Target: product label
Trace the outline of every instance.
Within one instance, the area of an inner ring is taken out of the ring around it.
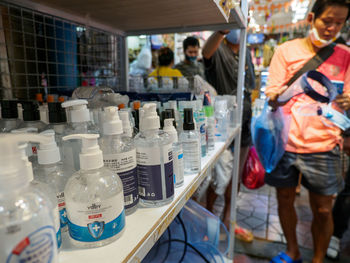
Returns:
[[[186,141],[183,145],[184,163],[185,169],[186,171],[197,172],[201,169],[200,148],[199,141],[195,140],[191,141]]]
[[[33,219],[17,224],[6,225],[0,228],[1,245],[0,246],[0,263],[16,263],[20,262],[31,263],[49,263],[57,261],[57,251],[56,232],[54,227],[52,224],[52,219],[47,209],[43,208]]]
[[[56,194],[57,199],[58,203],[58,206],[60,218],[60,227],[62,228],[66,228],[68,223],[66,210],[65,205],[65,201],[64,192],[60,192]]]
[[[144,147],[137,147],[137,167],[139,183],[139,190],[140,198],[147,200],[163,200],[173,196],[174,192],[173,165],[173,159],[172,144],[168,144],[161,148],[157,147],[148,148]],[[160,164],[164,162],[163,166]],[[164,174],[164,177],[161,175]]]
[[[183,159],[183,153],[182,148],[180,148],[176,150],[173,149],[173,153],[174,157],[173,161],[174,179],[175,184],[180,184],[183,182],[184,178],[184,174]]]
[[[67,210],[68,218],[69,233],[72,238],[78,241],[85,242],[93,242],[109,238],[119,233],[125,227],[125,216],[122,192],[115,197],[105,200],[95,202],[87,203],[67,202],[66,206]]]
[[[122,153],[110,154],[105,154],[103,157],[105,166],[109,168],[113,171],[118,174],[121,179],[123,184],[124,200],[125,209],[133,207],[137,204],[139,199],[138,186],[138,181],[136,159],[136,149],[126,152]]]

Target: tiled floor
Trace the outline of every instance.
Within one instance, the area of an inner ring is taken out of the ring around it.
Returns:
[[[255,238],[254,242],[250,244],[244,244],[237,240],[236,251],[241,254],[242,262],[256,262],[254,261],[245,261],[243,254],[254,256],[270,258],[279,251],[285,249],[285,239],[282,232],[277,213],[277,203],[274,188],[266,186],[254,191],[242,188],[239,194],[239,198],[237,204],[237,221],[239,225],[248,229],[252,230]],[[302,254],[308,254],[310,259],[312,256],[312,238],[310,229],[312,217],[311,211],[309,206],[308,195],[306,190],[302,188],[301,194],[296,199],[295,205],[298,216],[297,234],[299,244],[303,251]],[[350,229],[345,234],[341,244],[342,250],[342,254],[347,260],[339,262],[350,262]],[[269,250],[270,253],[263,252]]]

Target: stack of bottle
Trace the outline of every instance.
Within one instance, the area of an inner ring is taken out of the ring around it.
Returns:
[[[0,239],[6,238],[9,242],[1,253],[0,262],[6,262],[15,256],[24,257],[38,249],[43,258],[51,254],[55,262],[56,254],[62,243],[61,234],[69,234],[72,243],[79,247],[96,247],[105,245],[117,239],[122,233],[127,221],[127,216],[135,212],[139,206],[148,207],[159,207],[170,203],[174,199],[176,187],[182,187],[188,175],[194,175],[201,171],[201,159],[215,149],[215,141],[225,141],[234,116],[229,117],[235,106],[233,98],[216,98],[213,106],[207,93],[204,97],[191,101],[146,102],[133,101],[130,108],[110,106],[98,109],[97,120],[93,121],[86,100],[70,100],[63,102],[48,99],[46,106],[48,114],[40,114],[40,104],[36,101],[25,101],[7,100],[1,101],[1,126],[0,145],[4,150],[0,159],[0,206],[4,207],[5,213],[0,213]],[[27,240],[43,236],[42,242],[47,242],[45,246],[38,248],[30,246],[14,256],[13,251]],[[8,211],[12,209],[25,209],[20,206],[16,208],[16,204],[21,198],[31,207],[28,211],[18,211],[16,220],[10,220]],[[46,125],[39,116],[47,116]]]

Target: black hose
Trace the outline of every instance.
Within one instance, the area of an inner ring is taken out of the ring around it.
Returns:
[[[183,263],[182,262],[184,259],[187,251],[188,241],[187,232],[183,221],[180,214],[177,217],[183,229],[184,235],[184,239],[185,245],[184,250],[182,256],[179,261],[179,263]]]

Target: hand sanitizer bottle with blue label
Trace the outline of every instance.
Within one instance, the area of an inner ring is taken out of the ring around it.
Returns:
[[[139,199],[137,170],[136,163],[136,150],[132,138],[124,135],[122,122],[119,118],[117,107],[105,107],[103,113],[102,131],[103,135],[99,141],[100,147],[103,153],[103,157],[104,165],[109,168],[119,176],[123,183],[124,201],[126,216],[136,211]]]
[[[0,153],[0,238],[1,242],[0,249],[0,262],[25,262],[34,261],[40,263],[45,263],[49,262],[54,263],[58,262],[57,247],[57,243],[52,204],[47,201],[47,197],[42,194],[34,188],[30,186],[30,179],[27,172],[28,168],[23,160],[23,153],[26,149],[20,150],[17,143],[32,140],[43,141],[47,138],[34,134],[8,134],[0,137],[0,146],[2,150]]]
[[[69,177],[73,174],[73,170],[69,169],[69,167],[64,167],[60,161],[60,152],[58,147],[55,141],[55,134],[53,130],[48,130],[41,133],[43,135],[50,138],[50,143],[47,144],[41,143],[38,150],[38,165],[34,169],[34,176],[35,180],[47,184],[51,188],[56,198],[56,202],[58,206],[60,217],[60,223],[61,231],[65,233],[68,229],[67,220],[67,215],[65,206],[65,202],[64,189]]]
[[[168,204],[173,200],[174,194],[173,163],[173,159],[172,144],[168,134],[159,130],[160,126],[160,120],[156,110],[156,103],[146,103],[142,109],[140,119],[140,133],[135,137],[135,141],[137,156],[137,164],[139,183],[139,188],[140,204],[147,207],[157,207]]]
[[[82,149],[79,156],[81,169],[70,177],[64,190],[68,220],[69,234],[73,245],[84,248],[99,247],[110,243],[117,239],[121,235],[125,225],[124,199],[122,182],[117,174],[104,166],[102,151],[100,149],[97,142],[99,134],[76,134],[63,137],[63,140],[79,139],[82,140]]]

